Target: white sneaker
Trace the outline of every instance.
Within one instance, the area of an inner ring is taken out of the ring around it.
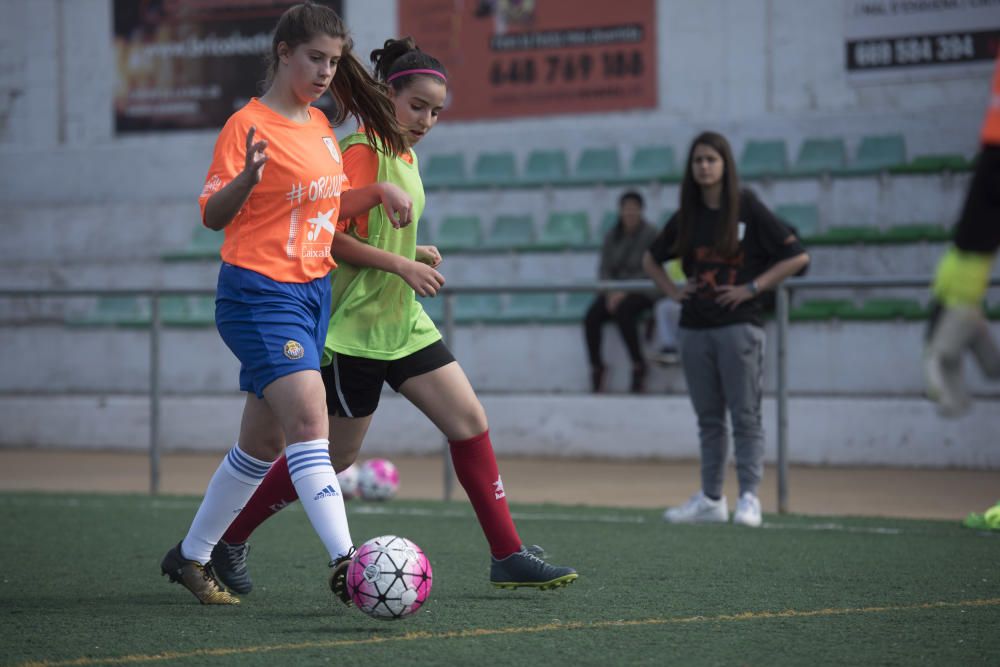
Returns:
[[[684,504],[678,507],[668,508],[663,515],[664,522],[672,523],[724,523],[728,521],[728,511],[725,497],[715,500],[709,499],[700,489]]]
[[[759,499],[753,494],[749,492],[744,492],[739,499],[733,517],[733,523],[753,527],[759,527],[762,522],[761,508]]]

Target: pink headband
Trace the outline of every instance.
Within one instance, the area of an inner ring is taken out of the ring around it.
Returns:
[[[417,74],[424,74],[433,75],[441,78],[444,82],[448,82],[444,74],[436,70],[430,69],[409,69],[400,71],[391,75],[387,78],[386,82],[389,83],[398,78],[405,76]]]

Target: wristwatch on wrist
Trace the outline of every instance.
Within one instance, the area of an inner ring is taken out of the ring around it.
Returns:
[[[757,296],[759,292],[759,288],[758,284],[756,280],[752,280],[747,286],[752,296]]]

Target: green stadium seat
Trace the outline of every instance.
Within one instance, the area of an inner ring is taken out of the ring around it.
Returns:
[[[618,150],[614,148],[589,148],[583,150],[578,160],[571,181],[578,183],[590,184],[603,183],[614,183],[621,180],[621,168]]]
[[[221,246],[224,238],[224,232],[212,230],[199,223],[194,227],[190,240],[186,249],[164,253],[161,258],[167,261],[183,261],[209,259],[219,259]]]
[[[848,245],[861,243],[868,244],[882,243],[884,238],[880,229],[873,225],[860,225],[856,226],[836,226],[829,228],[824,234],[810,238],[810,243],[814,245]]]
[[[819,234],[819,210],[816,204],[783,204],[775,207],[774,211],[777,216],[795,227],[801,239],[811,239]]]
[[[805,140],[800,147],[798,155],[792,173],[799,175],[815,175],[823,173],[831,173],[843,169],[846,164],[846,150],[844,140],[839,138],[829,139],[811,138]]]
[[[748,178],[757,178],[783,176],[788,172],[787,152],[785,140],[749,140],[745,145],[739,161],[739,169],[741,176]]]
[[[562,322],[581,322],[595,297],[595,293],[586,291],[576,291],[565,294],[561,304],[556,313],[555,319]]]
[[[488,322],[495,322],[503,318],[500,294],[490,293],[484,294],[460,294],[455,297],[455,317],[456,323]]]
[[[821,321],[839,318],[844,313],[850,311],[854,306],[849,300],[827,299],[815,299],[804,301],[791,309],[789,315],[789,321]]]
[[[560,185],[568,182],[568,160],[565,152],[561,150],[536,150],[529,154],[522,177],[522,184],[527,186]]]
[[[463,186],[466,182],[464,158],[462,154],[450,154],[448,155],[435,155],[430,157],[423,172],[422,179],[425,188],[431,189]]]
[[[849,174],[862,174],[875,173],[904,165],[906,161],[905,141],[902,135],[898,134],[870,136],[863,137],[857,151],[855,159],[842,173]]]
[[[930,174],[946,172],[957,172],[970,170],[973,162],[966,160],[962,154],[938,154],[936,155],[920,155],[912,159],[909,163],[895,166],[891,168],[892,173],[909,174]]]
[[[553,292],[530,293],[520,292],[510,294],[507,306],[503,313],[503,320],[508,323],[553,321],[557,319],[558,305],[557,293]]]
[[[68,324],[79,326],[115,326],[128,327],[149,326],[150,318],[147,300],[129,296],[104,296],[98,298],[93,308],[81,317],[68,317]]]
[[[575,249],[588,247],[590,234],[587,214],[583,212],[555,212],[550,214],[535,247],[541,249]]]
[[[625,179],[632,182],[680,180],[682,172],[677,169],[675,156],[673,148],[668,146],[648,146],[637,148],[633,154]]]
[[[170,326],[193,327],[205,327],[215,324],[215,301],[214,297],[165,296],[160,299],[160,313],[162,324]]]
[[[914,299],[890,298],[872,298],[865,301],[862,306],[850,309],[842,313],[841,317],[846,320],[879,321],[900,319],[913,320],[919,320],[926,319],[929,311]]]
[[[896,225],[889,228],[883,233],[883,242],[890,243],[944,242],[952,239],[952,232],[949,228],[933,224],[907,224],[905,225]]]
[[[474,168],[470,184],[479,187],[506,187],[516,185],[517,181],[516,165],[513,153],[509,152],[502,152],[498,153],[486,153],[478,155]]]
[[[443,251],[464,251],[478,249],[482,240],[481,222],[478,216],[451,216],[444,219],[440,225],[435,236],[437,247]]]
[[[482,246],[483,248],[500,250],[513,250],[524,249],[532,247],[535,239],[534,222],[530,215],[502,215],[497,217],[489,234],[484,240]]]
[[[604,240],[609,232],[618,222],[618,211],[607,211],[602,217],[597,232],[592,239],[591,246],[597,248],[602,247]]]

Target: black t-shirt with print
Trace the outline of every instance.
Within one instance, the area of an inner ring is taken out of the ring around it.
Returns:
[[[718,327],[738,323],[749,323],[761,326],[762,305],[759,298],[751,299],[732,309],[717,304],[717,286],[747,284],[776,263],[805,252],[794,233],[747,189],[741,192],[738,225],[740,251],[732,258],[722,258],[713,249],[716,228],[720,223],[721,212],[707,207],[699,201],[695,215],[695,226],[692,250],[681,259],[685,275],[696,278],[697,289],[682,305],[680,327],[698,329]],[[651,256],[660,263],[674,258],[673,248],[679,228],[679,217],[676,212],[668,221],[650,247]]]

